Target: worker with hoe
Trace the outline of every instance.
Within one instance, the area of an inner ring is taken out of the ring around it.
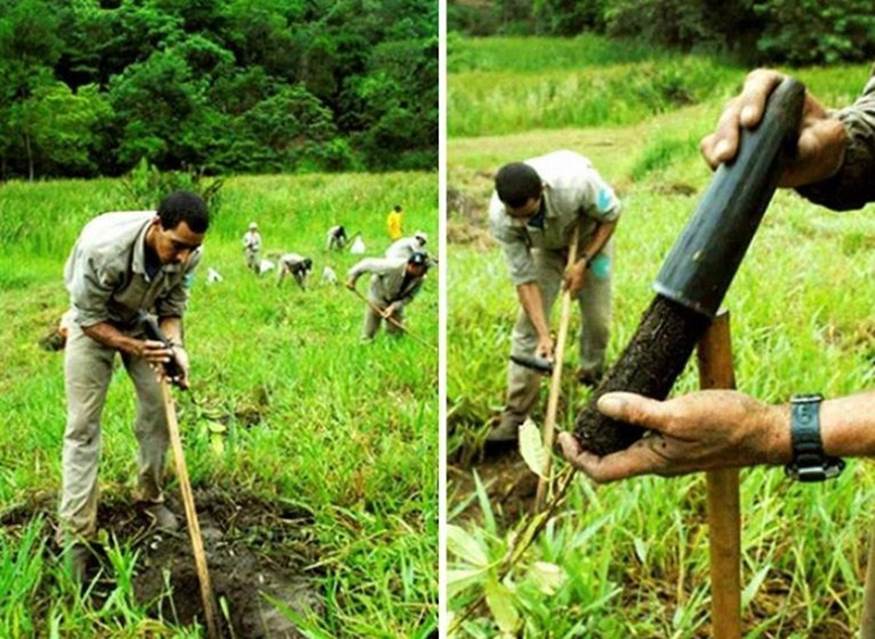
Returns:
[[[507,164],[498,171],[489,209],[491,232],[503,248],[511,280],[516,289],[520,305],[512,337],[512,355],[526,357],[535,355],[551,361],[554,348],[549,326],[550,313],[561,286],[568,289],[578,301],[583,320],[579,343],[580,359],[578,379],[582,384],[595,385],[603,375],[611,314],[611,293],[613,246],[611,239],[621,211],[620,202],[611,188],[584,156],[568,150],[560,150],[533,159]],[[511,361],[508,366],[506,403],[498,423],[487,435],[488,442],[515,441],[520,427],[531,411],[538,397],[539,375],[530,369]],[[578,260],[566,270],[568,251],[576,226],[578,230]]]
[[[159,379],[163,364],[175,358],[182,372],[175,382],[188,388],[189,359],[183,344],[183,319],[196,267],[201,259],[201,246],[209,224],[208,210],[200,196],[180,190],[165,197],[156,211],[112,212],[98,216],[84,226],[66,262],[64,277],[73,313],[65,353],[65,382],[67,402],[67,418],[63,446],[59,539],[72,564],[73,575],[83,578],[90,553],[87,543],[97,528],[98,474],[101,440],[101,416],[117,352],[138,395],[134,430],[139,444],[137,506],[157,528],[168,531],[179,529],[177,519],[165,504],[162,483],[168,433]],[[141,323],[141,311],[155,316],[170,345],[145,339]]]
[[[650,473],[671,477],[691,472],[765,464],[785,465],[789,475],[800,480],[818,481],[838,475],[844,466],[841,456],[875,456],[875,391],[825,401],[820,395],[796,395],[789,404],[769,405],[736,391],[707,390],[659,401],[631,393],[607,393],[599,399],[598,409],[609,417],[649,429],[653,432],[623,451],[600,457],[583,450],[569,432],[559,436],[564,457],[599,483]],[[786,167],[779,186],[792,188],[811,201],[834,210],[859,209],[875,198],[875,79],[871,77],[858,101],[838,111],[826,110],[812,94],[805,95],[796,159]],[[748,75],[742,93],[727,105],[714,132],[701,140],[701,152],[712,169],[736,156],[741,128],[755,128],[763,116],[767,97],[784,78],[778,72],[760,69]]]
[[[244,234],[243,243],[247,268],[260,275],[260,252],[262,244],[262,239],[256,223],[252,222],[248,227],[248,231]]]
[[[423,252],[415,252],[406,258],[365,258],[350,269],[347,275],[347,287],[356,292],[356,283],[359,277],[367,272],[372,274],[365,312],[362,339],[367,341],[372,340],[379,328],[382,321],[386,321],[387,332],[398,335],[402,332],[405,308],[420,290],[429,267],[429,256]]]

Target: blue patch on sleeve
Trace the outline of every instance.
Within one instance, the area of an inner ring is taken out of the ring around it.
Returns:
[[[194,272],[190,272],[185,275],[183,279],[183,286],[186,290],[192,288],[194,282],[195,276]]]
[[[609,211],[614,206],[614,195],[611,189],[602,187],[597,193],[596,204],[598,211],[603,214]]]

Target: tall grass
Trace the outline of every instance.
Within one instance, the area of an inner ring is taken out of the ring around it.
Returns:
[[[571,39],[547,38],[456,38],[451,46],[448,86],[448,130],[451,137],[502,135],[526,130],[632,124],[681,106],[706,102],[723,102],[736,92],[747,71],[728,60],[709,56],[689,55],[646,48],[629,41],[614,41],[593,35]],[[858,94],[868,76],[867,65],[849,65],[841,68],[788,69],[808,83],[813,93],[830,105],[846,104]]]
[[[358,257],[324,252],[324,231],[337,222],[362,233],[370,255],[381,254],[388,242],[384,229],[386,212],[397,202],[406,207],[405,231],[424,230],[437,246],[437,196],[435,175],[422,173],[240,177],[228,181],[223,192],[223,206],[206,238],[204,258],[196,279],[185,324],[192,365],[192,399],[179,398],[179,413],[191,479],[194,485],[253,490],[265,497],[301,503],[314,513],[313,535],[320,558],[325,615],[309,621],[309,632],[340,636],[407,637],[436,619],[437,575],[437,447],[436,354],[411,339],[392,339],[382,332],[372,344],[359,343],[362,303],[344,288],[319,285],[322,267],[330,264],[341,278]],[[82,224],[100,211],[125,209],[114,181],[67,181],[33,184],[11,183],[0,186],[0,300],[2,355],[0,370],[0,412],[6,418],[0,436],[0,505],[23,502],[36,491],[58,491],[64,412],[62,356],[39,351],[36,341],[56,322],[67,303],[60,275],[65,258]],[[103,418],[103,455],[99,477],[104,491],[130,496],[135,480],[134,396],[127,380],[111,383]],[[278,288],[274,277],[255,278],[245,269],[240,238],[251,220],[259,223],[267,251],[295,251],[313,257],[315,269],[306,292],[288,281]],[[435,271],[409,309],[409,330],[437,343],[437,279]],[[83,603],[63,612],[65,636],[87,636],[88,622],[99,613]],[[30,603],[19,605],[35,626],[45,629],[59,612]],[[229,426],[220,447],[214,446],[208,420],[219,415]],[[225,282],[207,286],[206,268],[217,268]],[[0,540],[14,548],[24,543],[0,531]],[[53,578],[54,566],[43,571],[43,580]]]
[[[702,475],[674,479],[642,478],[596,487],[581,476],[573,485],[566,505],[500,586],[489,583],[489,568],[459,574],[448,606],[457,614],[483,593],[502,591],[517,613],[516,631],[531,637],[709,637],[708,534],[704,519],[705,487]],[[833,397],[871,388],[875,382],[875,330],[870,316],[875,294],[870,275],[875,266],[873,209],[839,215],[814,206],[788,191],[777,194],[725,302],[731,314],[735,368],[739,389],[768,402],[784,402],[794,392],[817,391]],[[743,611],[746,637],[852,637],[858,625],[875,474],[869,462],[855,459],[839,480],[814,487],[786,480],[781,469],[761,468],[742,471]],[[449,140],[449,175],[483,206],[490,180],[475,171],[489,171],[503,163],[565,146],[586,153],[609,181],[622,185],[623,214],[617,230],[614,311],[609,357],[613,361],[632,335],[653,293],[649,285],[711,176],[695,149],[699,137],[712,128],[723,100],[708,100],[623,127],[528,131],[541,123],[523,120],[514,135]],[[499,248],[483,251],[460,245],[449,246],[448,389],[451,455],[459,455],[481,441],[489,420],[502,406],[511,330],[518,305]],[[458,467],[450,476],[450,521],[473,538],[474,554],[494,563],[519,539],[517,504],[505,504],[497,493],[471,489],[472,469]],[[802,70],[799,75],[818,93],[837,105],[856,94],[866,79],[862,67]],[[506,608],[483,606],[462,627],[461,636],[500,636],[499,623],[514,620]],[[676,394],[697,388],[696,370],[691,365],[676,385]],[[464,551],[450,556],[450,570],[472,570],[472,559]],[[572,406],[581,406],[588,392],[568,382],[565,396]],[[572,429],[575,410],[561,412],[559,427]],[[479,479],[486,488],[499,480],[487,469]],[[472,108],[494,109],[494,104],[486,97]],[[743,80],[742,71],[732,71],[729,87]],[[558,585],[545,582],[544,573],[556,576]],[[684,184],[683,193],[665,186]]]

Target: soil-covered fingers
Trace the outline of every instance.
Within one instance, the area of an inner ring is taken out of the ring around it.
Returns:
[[[582,448],[577,440],[571,433],[564,432],[559,435],[558,439],[564,458],[573,466],[598,483],[606,483],[649,473],[666,474],[667,460],[658,450],[663,437],[657,436],[646,437],[625,450],[600,457]]]
[[[610,392],[598,398],[597,407],[602,414],[615,420],[644,427],[644,428],[665,433],[671,429],[671,414],[664,402],[633,393],[623,392]]]

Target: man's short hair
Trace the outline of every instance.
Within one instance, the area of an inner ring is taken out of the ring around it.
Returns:
[[[167,230],[176,228],[180,222],[185,222],[194,233],[205,233],[209,225],[209,214],[205,203],[197,194],[180,190],[171,193],[164,198],[159,205],[157,213],[160,218],[162,227]]]
[[[499,198],[505,205],[515,209],[522,206],[530,199],[539,197],[542,191],[542,183],[540,177],[533,167],[520,161],[503,165],[498,172],[495,179],[495,188]]]
[[[394,211],[397,212],[401,212],[402,210],[402,208],[400,204],[396,204],[394,207]]]

